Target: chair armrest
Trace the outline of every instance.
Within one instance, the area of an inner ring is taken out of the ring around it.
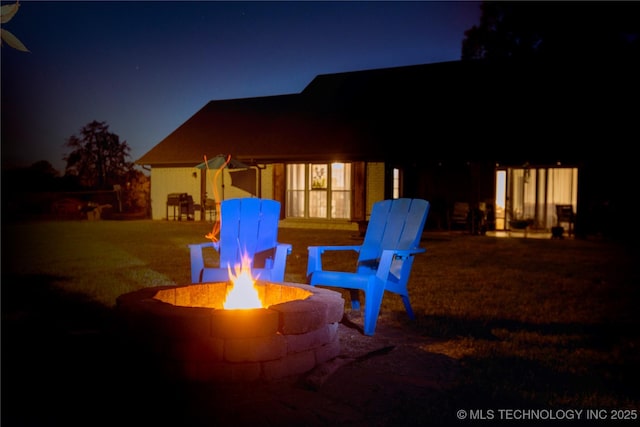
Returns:
[[[202,272],[204,268],[203,248],[212,247],[217,251],[219,250],[219,244],[212,242],[206,242],[202,243],[194,244],[189,244],[191,265],[191,277],[192,283],[199,283],[200,281]]]
[[[376,276],[384,283],[386,282],[389,274],[391,270],[394,259],[399,255],[402,256],[399,252],[408,252],[410,251],[383,250],[378,265],[376,272]]]
[[[404,250],[397,250],[389,251],[394,253],[395,258],[404,258],[417,254],[426,252],[426,248],[412,248],[414,249]]]
[[[277,250],[282,250],[286,251],[286,255],[290,255],[292,251],[292,244],[284,243],[277,243]]]
[[[187,245],[191,248],[200,248],[200,249],[208,247],[212,247],[217,251],[219,251],[220,246],[219,242],[202,242],[204,243],[191,244]]]
[[[313,250],[311,249],[319,251],[319,253],[322,253],[326,251],[352,250],[358,252],[359,252],[362,246],[360,245],[340,245],[336,246],[309,246],[308,249],[309,251]]]
[[[357,252],[360,252],[362,245],[341,245],[339,246],[308,246],[308,255],[307,276],[308,278],[313,271],[322,271],[322,259],[321,255],[326,251],[344,251],[349,250]]]
[[[426,252],[426,248],[415,248],[407,250],[383,250],[376,271],[376,277],[386,283],[390,274],[398,274],[394,270],[398,266],[394,267],[394,261],[399,259],[403,261],[417,254]]]
[[[271,270],[270,279],[273,282],[283,282],[285,273],[286,261],[287,256],[291,254],[292,250],[292,245],[285,243],[277,243]]]

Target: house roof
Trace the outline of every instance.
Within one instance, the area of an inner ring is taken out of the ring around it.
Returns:
[[[204,154],[209,158],[221,153],[230,154],[241,161],[262,163],[292,159],[301,160],[340,158],[351,160],[365,150],[365,141],[356,130],[339,117],[315,111],[304,96],[297,94],[216,101],[211,101],[136,162],[140,164],[191,165],[202,163]]]
[[[450,158],[489,159],[493,161],[516,162],[522,159],[550,162],[559,158],[576,158],[575,144],[599,132],[608,136],[616,132],[625,137],[619,126],[613,128],[607,123],[615,119],[619,125],[630,112],[621,109],[621,96],[634,101],[639,91],[634,76],[638,68],[618,64],[603,71],[592,64],[569,64],[489,63],[481,61],[454,61],[449,62],[319,75],[300,93],[264,97],[211,101],[142,157],[135,163],[156,166],[194,166],[220,153],[229,154],[246,163],[263,163],[293,161],[389,161],[405,159],[416,162],[417,154],[427,153],[430,159]]]
[[[423,110],[414,105],[413,100],[433,86],[433,80],[425,77],[425,72],[434,66],[419,65],[413,66],[319,75],[300,93],[264,97],[211,101],[137,161],[138,164],[177,166],[200,164],[205,154],[209,158],[219,153],[227,153],[243,161],[262,163],[289,161],[319,161],[388,160],[405,155],[405,151],[415,146],[416,136],[428,130],[422,117]],[[450,108],[459,109],[457,98],[444,96],[444,100],[432,103],[443,114]],[[440,67],[447,68],[455,65],[449,64]]]

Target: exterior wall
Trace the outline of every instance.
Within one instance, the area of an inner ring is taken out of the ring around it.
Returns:
[[[372,209],[374,203],[378,201],[384,200],[385,172],[385,163],[381,162],[373,162],[367,163],[366,174],[366,219],[369,219]]]
[[[257,197],[271,199],[275,199],[274,186],[274,165],[270,164],[263,169],[259,168],[258,170],[259,174],[259,185]]]
[[[151,171],[151,211],[152,219],[167,219],[167,209],[166,205],[168,193],[186,193],[192,196],[195,204],[200,202],[200,171],[194,167],[164,168],[154,167]],[[199,219],[199,213],[196,211],[196,219]],[[169,215],[172,215],[172,208],[170,208]]]
[[[258,185],[265,186],[265,177],[269,178],[269,176],[264,170],[258,169],[256,175],[256,195],[232,185],[232,179],[229,170],[225,169],[218,174],[216,170],[202,171],[206,173],[206,198],[215,199],[216,193],[220,200],[236,198],[255,197],[260,197],[261,190]],[[261,194],[265,194],[264,189],[263,189]],[[271,181],[267,184],[271,187]],[[215,185],[216,192],[213,191]],[[263,196],[261,197],[271,198],[267,196]],[[257,177],[259,173],[261,177]],[[262,184],[258,184],[261,180]]]
[[[202,171],[194,167],[167,168],[153,167],[151,171],[151,198],[152,220],[167,220],[167,209],[166,204],[168,193],[187,193],[193,197],[194,203],[199,204],[202,199],[200,193],[201,189]],[[385,164],[382,162],[366,163],[366,219],[369,218],[373,204],[378,201],[384,199]],[[319,228],[357,230],[357,224],[347,221],[288,220],[283,220],[280,225],[284,227]],[[216,179],[217,194],[222,199],[255,197],[250,193],[231,185],[231,177],[226,169]],[[271,164],[257,170],[259,174],[257,192],[257,197],[268,198],[274,198],[275,186],[274,178],[275,174],[275,166]],[[214,184],[215,170],[206,172],[206,198],[214,198]],[[201,220],[200,210],[196,209],[195,220]],[[168,213],[172,217],[172,207]],[[224,180],[224,193],[222,186]]]
[[[220,200],[223,200],[237,198],[253,197],[252,194],[239,188],[235,187],[231,185],[231,178],[228,172],[226,170],[221,173],[224,174],[224,189],[222,189],[222,182],[219,183],[219,192]],[[211,193],[208,192],[209,196],[207,197],[212,198]],[[208,182],[208,188],[212,185]]]
[[[213,190],[215,185],[218,197],[225,199],[249,197],[255,196],[250,193],[232,185],[231,176],[226,168],[216,178],[216,170],[207,171],[198,169],[194,167],[153,167],[151,171],[151,199],[152,219],[162,220],[167,219],[166,203],[168,194],[175,193],[186,193],[192,196],[195,204],[200,204],[203,198],[209,198],[214,199],[216,194]],[[268,165],[262,169],[258,169],[259,176],[258,181],[261,188],[257,187],[258,197],[273,198],[273,165]],[[206,184],[206,197],[201,197],[201,182],[203,173],[205,174]],[[201,212],[196,209],[195,220],[200,220]],[[172,207],[168,214],[172,217]]]

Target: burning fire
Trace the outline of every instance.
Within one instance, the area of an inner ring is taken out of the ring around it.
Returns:
[[[224,309],[243,309],[262,308],[263,306],[255,286],[255,280],[252,276],[251,267],[251,258],[245,254],[242,258],[242,262],[241,266],[235,265],[235,275],[232,271],[229,265],[229,274],[232,285],[231,289],[227,292],[226,299],[223,305]]]

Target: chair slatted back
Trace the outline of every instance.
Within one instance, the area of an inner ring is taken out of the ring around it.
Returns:
[[[380,258],[383,250],[387,249],[404,250],[418,248],[428,213],[430,203],[425,200],[419,199],[400,198],[380,201],[374,204],[358,261],[358,265],[369,264]]]
[[[557,204],[556,209],[557,223],[564,222],[572,222],[574,219],[573,205],[563,205]]]
[[[240,198],[226,200],[221,203],[220,252],[220,264],[224,269],[228,266],[234,267],[241,264],[243,255],[247,255],[254,261],[253,265],[259,265],[259,260],[265,256],[264,251],[272,251],[277,244],[280,209],[280,203],[274,200],[255,198]]]

